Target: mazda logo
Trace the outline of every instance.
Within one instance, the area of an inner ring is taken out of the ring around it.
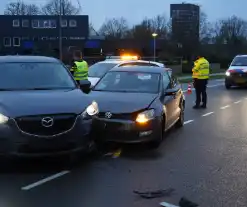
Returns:
[[[41,122],[42,126],[46,127],[49,128],[47,127],[52,127],[54,123],[54,122],[53,118],[49,117],[44,117],[46,118],[42,118]]]
[[[105,118],[106,118],[110,119],[112,116],[112,115],[110,112],[106,112],[105,114]]]

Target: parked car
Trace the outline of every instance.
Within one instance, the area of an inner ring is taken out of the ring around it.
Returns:
[[[61,155],[67,154],[71,155],[77,152],[88,151],[92,145],[91,133],[92,119],[98,112],[98,104],[81,91],[90,87],[90,81],[82,81],[80,87],[76,83],[67,68],[58,60],[50,57],[32,56],[1,56],[0,59],[0,145],[0,155],[9,156],[32,157],[37,157]]]
[[[228,69],[225,74],[226,74],[225,79],[225,85],[226,89],[230,89],[233,86],[247,86],[247,55],[237,55],[233,60],[230,65]]]
[[[133,56],[134,58],[127,56],[127,59],[124,55],[121,59],[121,56],[116,56],[118,57],[113,56],[109,56],[105,61],[102,61],[95,64],[89,67],[88,79],[91,83],[91,86],[93,86],[99,81],[101,77],[103,77],[106,72],[113,68],[131,66],[147,66],[160,67],[165,68],[165,65],[161,63],[157,62],[150,61],[138,60],[136,56]]]
[[[165,70],[160,67],[140,66],[142,67],[133,66],[128,67],[116,67],[107,72],[99,81],[92,90],[90,94],[100,105],[100,110],[98,115],[94,121],[94,133],[95,137],[98,142],[140,143],[147,143],[152,148],[157,148],[162,142],[165,132],[173,126],[182,127],[184,123],[184,118],[185,98],[181,86],[177,81],[175,77],[170,75],[169,71]]]

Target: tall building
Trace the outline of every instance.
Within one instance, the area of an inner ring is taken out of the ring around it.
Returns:
[[[182,45],[189,43],[193,40],[194,43],[199,42],[199,29],[200,7],[197,5],[187,3],[184,3],[180,4],[171,4],[170,7],[170,15],[172,22],[172,30],[173,40]]]

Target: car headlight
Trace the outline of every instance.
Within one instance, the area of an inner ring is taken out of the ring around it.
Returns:
[[[154,115],[155,115],[154,109],[149,109],[151,110],[147,110],[138,114],[136,120],[136,122],[141,123],[145,123],[153,119],[154,119]]]
[[[6,116],[2,114],[0,114],[0,124],[6,124],[4,123],[8,122],[9,118]]]
[[[84,118],[90,116],[90,117],[95,115],[99,113],[99,111],[98,104],[94,101],[93,100],[92,104],[90,104],[82,114],[82,115]]]
[[[225,75],[228,76],[230,76],[230,72],[228,71],[226,71]]]

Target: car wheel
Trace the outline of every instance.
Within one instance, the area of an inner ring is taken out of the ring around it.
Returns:
[[[163,125],[159,128],[161,128],[159,133],[159,137],[155,140],[148,143],[149,150],[150,149],[155,149],[159,148],[159,147],[161,144],[164,138],[165,124],[165,122],[163,118],[161,122],[162,124]]]
[[[226,89],[230,89],[231,87],[231,85],[227,83],[225,83],[225,87]]]
[[[182,101],[180,108],[181,110],[179,118],[175,125],[176,128],[179,128],[184,126],[184,106]]]

